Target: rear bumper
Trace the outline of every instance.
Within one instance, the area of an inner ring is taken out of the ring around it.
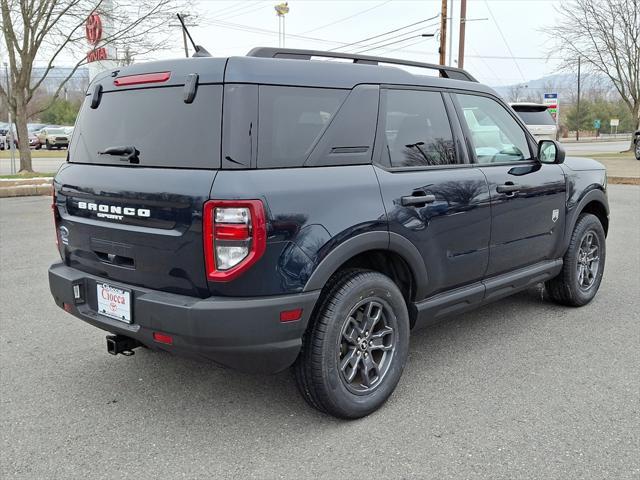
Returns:
[[[300,350],[302,338],[320,291],[281,296],[250,298],[213,297],[203,299],[141,288],[103,279],[59,263],[51,266],[49,270],[50,289],[57,305],[63,308],[66,303],[68,312],[90,324],[109,332],[133,338],[150,348],[187,356],[205,358],[235,369],[250,372],[274,373],[285,369],[294,362]],[[97,314],[96,283],[105,281],[115,286],[131,290],[133,323],[129,324]],[[300,320],[284,323],[280,321],[280,312],[302,308],[303,312]],[[153,332],[169,333],[173,338],[172,346],[153,341]],[[73,285],[80,285],[83,301],[79,304],[74,300]]]

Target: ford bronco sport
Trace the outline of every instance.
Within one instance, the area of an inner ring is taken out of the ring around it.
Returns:
[[[67,160],[54,179],[53,208],[60,261],[49,268],[50,289],[57,304],[71,314],[107,332],[108,352],[130,354],[138,347],[209,359],[223,365],[250,372],[278,372],[292,366],[299,390],[311,406],[341,418],[358,418],[377,410],[395,389],[407,358],[411,331],[544,282],[549,297],[562,305],[581,306],[594,299],[603,275],[608,215],[605,169],[594,160],[565,158],[561,145],[552,140],[536,142],[511,107],[462,69],[383,58],[302,50],[257,48],[244,57],[184,59],[133,65],[104,73],[92,82],[79,115]],[[397,64],[419,68],[433,76],[410,73]],[[352,61],[316,61],[316,57],[348,59]]]

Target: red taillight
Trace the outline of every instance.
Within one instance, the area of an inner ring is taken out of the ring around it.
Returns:
[[[158,72],[154,73],[149,73],[126,76],[121,77],[114,80],[114,86],[126,86],[143,84],[150,83],[159,83],[167,81],[171,77],[171,72]]]
[[[203,214],[203,236],[206,270],[208,279],[212,281],[228,281],[232,280],[248,269],[263,255],[266,248],[266,221],[263,203],[259,200],[212,200],[204,203]]]
[[[173,340],[172,336],[169,335],[164,333],[158,332],[153,332],[153,338],[156,342],[165,344],[169,345],[173,345]]]
[[[60,244],[59,240],[58,217],[58,213],[56,203],[56,195],[55,188],[56,187],[52,186],[52,204],[51,206],[54,219],[55,238],[56,246],[59,251],[59,244]]]

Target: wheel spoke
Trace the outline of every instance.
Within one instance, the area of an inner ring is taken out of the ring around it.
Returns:
[[[382,315],[383,306],[376,302],[372,301],[366,305],[363,319],[361,324],[362,331],[367,332],[371,332],[374,328],[380,319]]]
[[[356,375],[358,371],[358,365],[360,362],[361,357],[357,353],[357,348],[352,348],[344,357],[341,362],[340,367],[344,374],[345,378],[348,382],[352,382]]]
[[[343,337],[349,344],[353,345],[357,345],[357,339],[360,334],[360,331],[358,327],[354,318],[350,317],[347,327],[343,333]],[[347,328],[350,326],[352,328]]]
[[[585,269],[584,265],[580,264],[578,272],[578,282],[580,285],[584,285],[584,277]]]
[[[363,385],[366,387],[371,387],[378,379],[379,375],[379,371],[378,364],[374,361],[372,356],[369,355],[363,359],[360,367],[360,371]]]
[[[379,350],[388,351],[393,348],[393,344],[385,345],[385,338],[393,333],[393,329],[387,326],[384,329],[377,332],[371,336],[369,350]]]
[[[586,246],[586,250],[588,250],[591,248],[593,239],[593,234],[589,232],[585,238]]]

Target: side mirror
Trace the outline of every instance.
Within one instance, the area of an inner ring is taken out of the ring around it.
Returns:
[[[564,162],[565,156],[565,151],[561,144],[554,140],[541,140],[538,144],[538,158],[541,163],[550,164],[560,164]]]

